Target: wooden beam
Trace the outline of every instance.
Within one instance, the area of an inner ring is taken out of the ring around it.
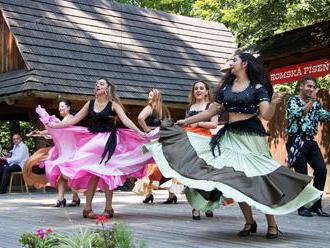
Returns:
[[[50,92],[32,91],[28,91],[26,92],[18,93],[8,96],[4,96],[0,97],[0,102],[6,102],[13,101],[15,106],[31,106],[41,104],[42,102],[46,103],[49,107],[53,108],[57,105],[58,101],[62,99],[66,99],[77,102],[77,105],[81,106],[87,101],[93,98],[93,95],[77,95],[71,94]],[[130,99],[122,99],[122,103],[125,105],[142,106],[146,106],[146,100]],[[185,109],[187,105],[186,103],[181,103],[167,102],[165,103],[169,108],[178,109]],[[48,101],[51,100],[51,102]]]

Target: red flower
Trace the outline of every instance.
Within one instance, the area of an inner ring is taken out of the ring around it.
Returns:
[[[229,198],[228,201],[229,204],[235,203],[234,202],[233,198]]]
[[[46,231],[46,233],[51,233],[52,231],[51,227],[50,229],[49,227]]]
[[[104,216],[102,216],[98,215],[95,221],[96,224],[99,224],[101,221],[101,224],[107,223],[108,221],[108,219]]]
[[[229,205],[228,204],[227,201],[224,201],[223,204],[225,206]]]

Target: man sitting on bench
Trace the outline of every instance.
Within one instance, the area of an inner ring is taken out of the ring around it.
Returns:
[[[5,161],[5,165],[0,167],[0,194],[3,194],[7,192],[7,188],[9,184],[10,176],[12,172],[17,172],[22,171],[25,161],[28,159],[29,155],[28,147],[22,142],[22,137],[18,134],[14,134],[12,138],[14,145],[13,149],[11,151],[11,156],[9,157],[0,157],[0,159]]]

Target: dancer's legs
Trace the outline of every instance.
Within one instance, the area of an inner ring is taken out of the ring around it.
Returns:
[[[85,208],[83,209],[87,210],[87,211],[92,209],[92,201],[98,184],[99,178],[100,177],[94,176],[93,175],[89,181],[88,188],[86,192],[85,193],[86,197],[86,201]]]
[[[72,199],[73,201],[77,201],[79,198],[78,192],[77,192],[73,190],[72,191]]]
[[[266,216],[265,214],[268,226],[268,233],[273,234],[277,234],[278,230],[276,221],[274,215],[270,215],[266,214]]]
[[[103,188],[105,195],[106,201],[105,210],[110,210],[114,209],[112,207],[113,191],[114,190],[109,190],[109,189],[108,185],[104,182],[103,183]]]
[[[239,205],[244,216],[247,225],[245,225],[244,230],[248,230],[254,222],[253,216],[252,214],[252,210],[251,205],[250,207],[247,203],[243,202],[240,202]]]
[[[61,176],[60,177],[57,184],[58,196],[58,200],[61,201],[64,199],[65,188],[66,186],[67,181]]]

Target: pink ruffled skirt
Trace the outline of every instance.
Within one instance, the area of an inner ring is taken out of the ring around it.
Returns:
[[[103,186],[103,182],[107,184],[110,190],[114,189],[124,183],[128,177],[132,177],[141,178],[147,174],[148,164],[154,162],[150,153],[143,153],[142,146],[148,141],[141,137],[134,131],[127,129],[117,129],[117,144],[116,149],[110,160],[106,163],[104,162],[100,163],[102,154],[110,133],[90,133],[87,128],[75,126],[61,129],[48,129],[49,133],[53,137],[54,146],[50,151],[49,157],[44,163],[46,170],[46,175],[52,186],[56,186],[59,178],[62,173],[68,180],[68,185],[75,190],[84,190],[88,188],[88,182],[92,176],[97,176],[100,178],[98,186],[101,188]]]

